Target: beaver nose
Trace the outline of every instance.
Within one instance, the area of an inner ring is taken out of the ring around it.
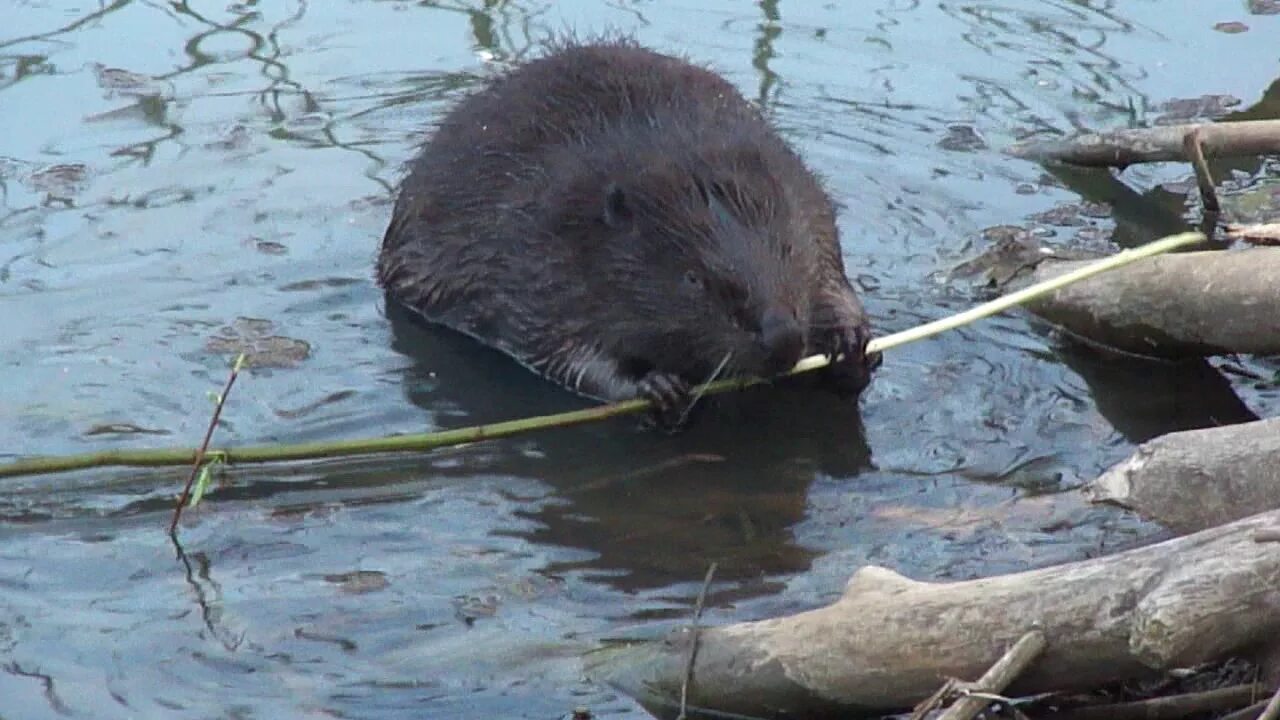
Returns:
[[[766,352],[765,367],[765,375],[774,375],[790,370],[801,357],[804,346],[804,338],[799,323],[788,313],[776,310],[768,310],[761,320],[760,338]]]

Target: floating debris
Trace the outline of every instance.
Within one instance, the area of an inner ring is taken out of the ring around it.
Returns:
[[[275,326],[270,320],[240,317],[230,325],[224,326],[206,342],[206,348],[209,352],[230,355],[245,353],[248,368],[294,368],[310,356],[310,345],[304,341],[272,334]]]

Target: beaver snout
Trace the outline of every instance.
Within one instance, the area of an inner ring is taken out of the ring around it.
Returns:
[[[768,310],[761,320],[760,340],[765,352],[763,372],[766,376],[776,375],[790,370],[802,356],[805,342],[801,327],[797,320],[788,313],[776,310]]]

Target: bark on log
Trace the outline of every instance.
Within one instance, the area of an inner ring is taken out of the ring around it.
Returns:
[[[1085,488],[1092,501],[1121,505],[1180,533],[1191,532],[1240,519],[1260,511],[1280,507],[1280,417],[1237,425],[1172,433],[1142,444],[1130,457],[1099,476]]]
[[[1068,140],[1048,139],[1034,139],[1016,143],[1006,150],[1011,155],[1040,162],[1051,160],[1083,166],[1123,168],[1136,163],[1189,160],[1183,144],[1188,133],[1199,129],[1205,153],[1213,157],[1246,156],[1280,153],[1280,120],[1252,120],[1239,122],[1201,123],[1084,134]]]
[[[931,694],[947,677],[977,678],[1025,632],[1038,627],[1049,641],[1044,656],[1009,688],[1011,694],[1075,690],[1214,660],[1250,648],[1280,628],[1280,543],[1255,543],[1254,531],[1280,523],[1280,510],[1180,538],[1107,557],[1016,574],[954,583],[917,582],[880,567],[864,567],[853,575],[841,599],[826,607],[782,618],[703,629],[689,694],[690,708],[760,717],[811,717],[872,715],[909,707]],[[664,640],[600,651],[587,659],[588,674],[629,693],[652,710],[671,708],[684,680],[689,632],[676,632]]]
[[[1079,338],[1134,354],[1168,358],[1234,353],[1280,354],[1280,248],[1250,248],[1246,250],[1180,253],[1152,258],[1067,287],[1027,305],[1030,311]],[[1032,274],[1035,282],[1069,271],[1078,266],[1079,261],[1046,261]]]

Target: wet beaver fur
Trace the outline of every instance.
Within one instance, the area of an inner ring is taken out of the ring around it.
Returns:
[[[472,336],[579,394],[608,401],[643,396],[654,402],[657,423],[671,428],[683,422],[692,385],[719,376],[772,376],[788,370],[806,354],[823,353],[839,358],[823,372],[836,390],[854,396],[868,383],[872,365],[864,351],[870,333],[865,313],[845,274],[832,202],[819,182],[758,111],[729,82],[709,70],[640,47],[627,39],[560,43],[546,55],[507,71],[456,105],[410,163],[378,259],[378,279],[390,297],[431,321]]]

